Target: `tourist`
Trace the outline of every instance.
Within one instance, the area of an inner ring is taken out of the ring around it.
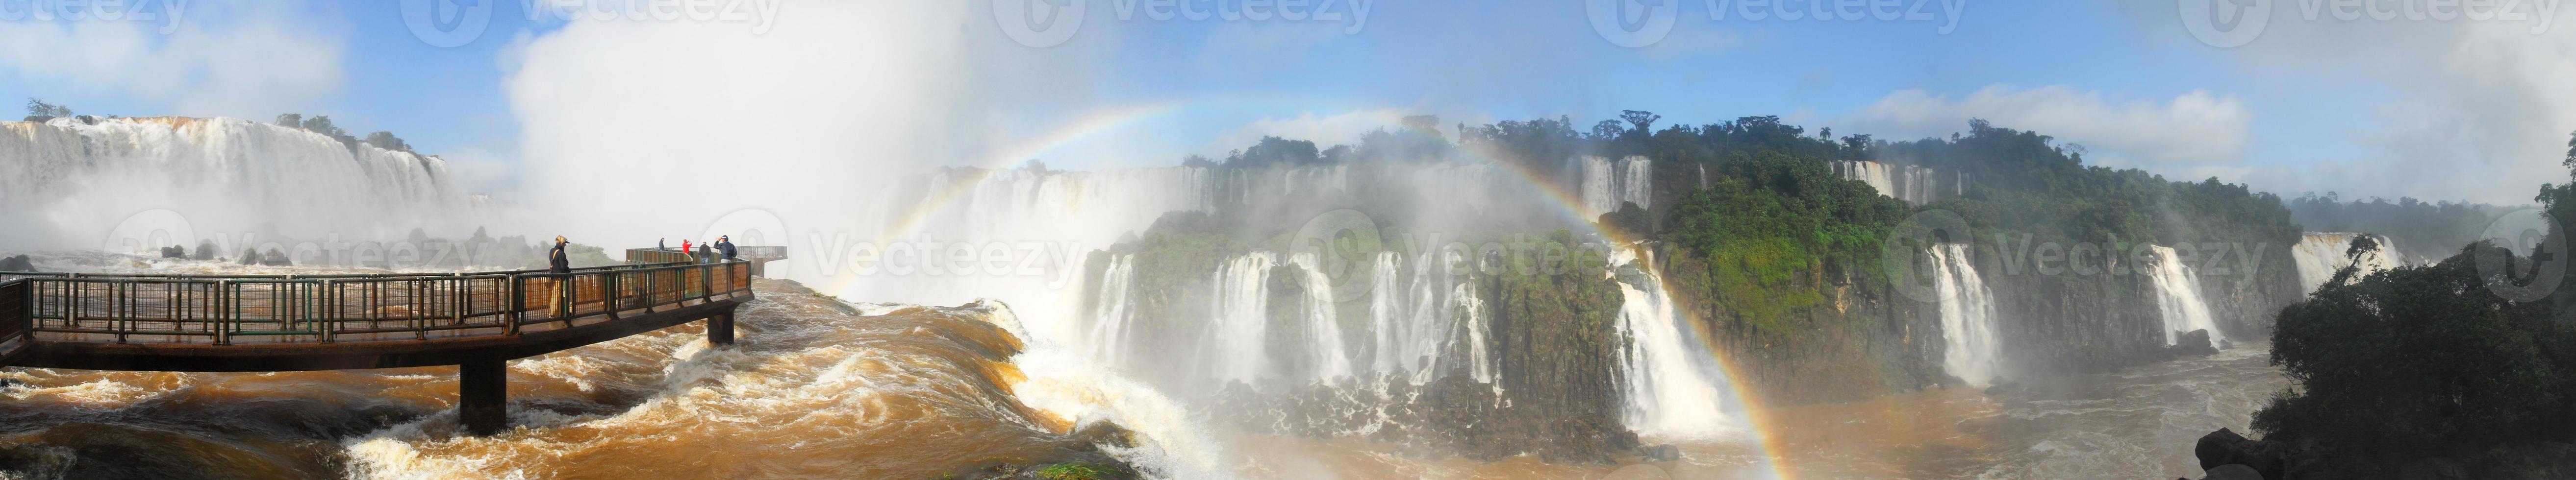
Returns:
[[[692,248],[692,240],[684,239],[680,250],[680,253],[691,255],[691,262],[694,263],[695,259]]]
[[[657,240],[656,251],[667,251],[667,237],[658,239]]]
[[[559,274],[570,273],[568,256],[566,252],[567,240],[563,236],[558,236],[549,254],[549,272]]]
[[[698,263],[712,263],[714,258],[712,254],[710,244],[704,243],[700,243],[695,256],[698,260]]]
[[[715,247],[722,259],[737,259],[737,250],[734,244],[729,241],[729,237],[725,236],[720,236]]]

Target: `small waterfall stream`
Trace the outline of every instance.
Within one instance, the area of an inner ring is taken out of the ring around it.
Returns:
[[[1982,280],[1969,258],[1970,244],[1941,244],[1931,252],[1935,274],[1935,286],[1940,299],[1938,311],[1942,324],[1945,352],[1942,364],[1948,372],[1971,383],[1982,384],[1989,382],[2000,374],[2001,343],[1998,335],[1995,296]]]
[[[1627,405],[1623,420],[1642,434],[1663,438],[1718,438],[1738,428],[1728,410],[1731,386],[1707,344],[1687,324],[1677,307],[1667,298],[1659,277],[1652,270],[1651,261],[1641,260],[1635,250],[1623,250],[1612,258],[1614,276],[1623,296],[1617,329],[1632,343],[1621,359]]]
[[[2147,272],[2157,290],[2157,299],[2164,325],[2166,344],[2174,344],[2182,333],[2194,330],[2208,330],[2212,344],[2225,339],[2203,297],[2199,282],[2191,268],[2181,262],[2173,248],[2159,245],[2151,247],[2158,259],[2149,266]]]

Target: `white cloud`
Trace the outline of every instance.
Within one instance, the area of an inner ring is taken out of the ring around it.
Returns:
[[[33,83],[52,85],[68,93],[117,96],[166,103],[172,112],[186,115],[256,117],[306,107],[336,94],[343,85],[343,47],[341,37],[317,26],[333,24],[306,14],[298,5],[281,2],[206,2],[136,2],[153,9],[153,19],[46,21],[29,19],[8,22],[0,31],[0,66]],[[154,5],[185,5],[174,22]]]
[[[2237,97],[2195,90],[2160,102],[2056,85],[2023,90],[1997,84],[1963,96],[1938,95],[1920,90],[1901,90],[1831,123],[1849,125],[1849,131],[1871,133],[1880,139],[1899,140],[1942,136],[1966,130],[1966,120],[1979,117],[2001,127],[2035,131],[2087,147],[2089,162],[2120,167],[2139,168],[2180,180],[2218,176],[2232,180],[2245,171],[2245,154],[2253,112]]]
[[[2205,50],[2232,60],[2259,83],[2279,90],[2336,92],[2323,99],[2265,97],[2265,105],[2282,104],[2285,109],[2333,110],[2341,105],[2301,105],[2290,102],[2363,102],[2372,115],[2349,140],[2366,151],[2352,158],[2266,158],[2254,186],[2284,193],[2339,191],[2345,198],[2410,196],[2430,200],[2465,200],[2504,204],[2527,204],[2540,183],[2567,183],[2569,174],[2561,165],[2570,133],[2576,126],[2576,56],[2576,30],[2562,20],[2535,34],[2536,22],[2523,20],[2411,20],[2401,15],[2388,20],[2339,20],[2328,12],[2307,19],[2304,2],[2271,2],[2273,10],[2258,37],[2238,48]],[[2170,3],[2128,2],[2122,6],[2147,38],[2197,50],[2204,48],[2185,34]],[[2313,139],[2276,137],[2258,132],[2258,140],[2296,154]],[[2521,2],[2524,12],[2541,2]]]

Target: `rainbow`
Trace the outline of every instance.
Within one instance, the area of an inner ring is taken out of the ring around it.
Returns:
[[[917,232],[930,216],[953,205],[994,174],[1023,161],[1083,140],[1147,120],[1203,105],[1178,102],[1165,102],[1097,112],[1052,130],[1032,142],[965,164],[975,175],[935,191],[895,221],[878,242],[885,244]],[[1711,348],[1722,353],[1715,359],[1724,371],[1730,392],[1744,409],[1747,425],[1775,477],[1784,480],[1796,478],[1780,453],[1787,448],[1775,435],[1752,385],[1740,379],[1746,378],[1737,362],[1719,348]],[[1616,233],[1598,228],[1584,210],[1580,192],[1569,191],[1562,183],[1549,180],[1550,175],[1526,167],[1530,162],[1499,161],[1496,152],[1470,147],[1459,150],[1495,166],[1548,196],[1555,214],[1616,242],[1627,242]],[[1708,344],[1716,345],[1695,312],[1685,311],[1692,333]],[[1666,298],[1689,298],[1676,294],[1667,282],[1658,284]],[[844,277],[831,291],[845,291],[854,278]],[[1401,125],[1399,119],[1387,118],[1388,125]]]

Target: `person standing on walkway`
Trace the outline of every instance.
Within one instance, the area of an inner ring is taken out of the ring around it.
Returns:
[[[668,250],[667,245],[667,238],[662,238],[657,240],[656,250]]]
[[[567,241],[565,237],[557,236],[549,254],[549,272],[559,274],[570,273],[568,256],[566,251]]]
[[[570,299],[572,295],[572,283],[569,276],[561,276],[548,279],[555,283],[556,294],[551,302],[551,310],[555,317],[560,318],[569,315]],[[568,241],[559,235],[549,253],[549,273],[558,274],[568,274],[571,272],[567,250]]]
[[[713,258],[710,244],[702,243],[698,245],[698,250],[696,256],[699,263],[713,263]]]
[[[715,246],[717,252],[721,255],[720,259],[729,260],[737,258],[737,250],[734,244],[731,243],[728,236],[720,236]]]
[[[685,255],[691,255],[691,262],[694,263],[695,261],[694,253],[692,249],[692,241],[687,239],[683,239],[682,246],[679,251]]]

